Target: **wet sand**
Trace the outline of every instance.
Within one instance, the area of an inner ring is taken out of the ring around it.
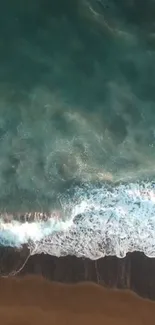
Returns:
[[[19,325],[43,324],[66,325],[74,325],[78,324],[85,325],[98,325],[102,324],[109,325],[135,325],[143,324],[155,325],[155,302],[142,299],[135,294],[128,291],[110,289],[106,289],[100,286],[91,283],[83,284],[71,285],[49,282],[49,281],[38,276],[25,276],[27,277],[4,278],[0,278],[0,324]]]

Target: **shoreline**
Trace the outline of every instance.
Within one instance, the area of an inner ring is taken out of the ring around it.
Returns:
[[[9,247],[0,247],[0,262],[1,268],[0,279],[4,277],[8,278],[12,275],[16,275],[20,277],[29,275],[36,276],[41,276],[53,282],[58,282],[70,284],[74,284],[82,282],[92,282],[108,288],[114,288],[131,290],[135,292],[140,296],[154,300],[155,300],[155,258],[149,258],[142,253],[138,252],[128,253],[126,257],[121,259],[114,256],[107,256],[95,261],[84,258],[78,258],[74,256],[57,257],[46,254],[34,255],[30,256],[30,251],[26,245],[21,249],[16,249]]]

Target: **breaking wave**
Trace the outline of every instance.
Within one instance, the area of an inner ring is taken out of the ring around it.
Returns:
[[[81,257],[87,257],[91,259],[97,259],[106,255],[115,255],[123,259],[127,252],[138,251],[143,251],[148,257],[155,257],[155,182],[148,182],[121,184],[116,185],[112,184],[85,185],[71,189],[59,197],[62,208],[61,214],[52,214],[44,221],[40,212],[40,220],[33,219],[31,222],[25,221],[12,220],[9,222],[4,222],[4,218],[1,218],[0,231],[0,245],[18,247],[27,244],[31,250],[31,255],[35,254],[46,253],[57,256],[74,255]]]

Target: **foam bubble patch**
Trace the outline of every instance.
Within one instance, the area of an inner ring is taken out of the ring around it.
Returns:
[[[46,253],[57,256],[74,255],[81,257],[86,257],[92,259],[97,259],[107,255],[115,255],[123,259],[128,252],[137,251],[141,251],[150,257],[155,257],[155,187],[153,182],[146,182],[140,183],[121,184],[117,186],[109,185],[96,186],[88,185],[74,188],[72,194],[64,195],[61,199],[62,207],[66,213],[66,218],[60,219],[51,216],[47,221],[40,220],[29,223],[27,222],[21,223],[14,220],[8,223],[1,220],[0,227],[0,244],[6,246],[20,246],[26,243],[31,249],[32,254]]]

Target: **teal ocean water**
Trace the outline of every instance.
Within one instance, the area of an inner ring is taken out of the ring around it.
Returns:
[[[106,253],[123,257],[128,251],[137,250],[143,251],[149,256],[155,256],[155,205],[154,177],[155,173],[155,23],[155,1],[125,0],[26,0],[6,0],[0,7],[0,208],[1,218],[0,241],[2,245],[18,246],[29,241],[34,253],[44,251],[58,256],[68,254],[98,258]],[[29,212],[34,215],[35,210],[40,214],[40,220],[33,218],[30,223],[17,216],[22,216]],[[43,213],[49,214],[47,220],[43,222]],[[9,223],[4,220],[6,215],[10,216]],[[53,211],[57,211],[56,216],[53,219]]]

